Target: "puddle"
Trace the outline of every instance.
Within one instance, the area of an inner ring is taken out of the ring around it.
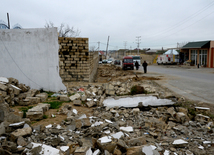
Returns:
[[[137,107],[139,102],[142,102],[143,104],[143,106],[161,106],[168,105],[172,105],[176,102],[174,102],[168,99],[158,99],[157,97],[153,96],[145,96],[141,97],[129,97],[116,99],[112,98],[108,98],[104,100],[103,104],[105,105],[103,106],[112,107],[116,106],[121,107]]]

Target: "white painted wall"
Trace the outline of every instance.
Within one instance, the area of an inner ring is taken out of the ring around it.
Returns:
[[[31,87],[31,88],[38,89],[42,88],[47,91],[52,91],[56,92],[60,90],[67,90],[63,83],[59,75],[59,65],[58,48],[59,50],[57,28],[40,28],[38,29],[15,29],[5,30],[1,29],[0,32],[0,76],[11,77],[18,79],[20,83],[23,83]]]

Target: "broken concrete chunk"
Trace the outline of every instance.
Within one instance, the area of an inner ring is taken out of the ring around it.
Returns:
[[[133,132],[133,127],[129,126],[127,127],[120,127],[120,130],[127,132]]]
[[[25,97],[27,98],[23,101],[28,102],[29,102],[30,106],[32,104],[38,104],[40,102],[40,98],[38,97]]]
[[[5,91],[7,91],[8,87],[5,85],[1,83],[0,84],[0,90]]]
[[[181,139],[177,139],[176,141],[175,139],[173,143],[172,143],[174,147],[184,147],[189,143]]]
[[[146,143],[146,137],[140,137],[136,138],[133,138],[129,140],[126,141],[126,144],[131,147],[132,146],[134,146],[139,145],[137,146],[141,145],[145,145]]]
[[[7,84],[9,82],[8,78],[4,77],[0,77],[0,82],[4,83],[2,84]]]
[[[75,106],[82,106],[82,101],[80,100],[74,100],[73,103]]]
[[[46,93],[39,93],[41,94],[37,94],[36,97],[40,98],[40,102],[45,102],[47,100],[48,96],[48,94]]]
[[[15,95],[19,95],[21,90],[21,89],[11,84],[12,85],[10,85],[13,90],[13,92]]]
[[[22,122],[14,123],[9,125],[9,127],[15,127],[13,128],[23,127],[25,123],[23,120]]]
[[[18,129],[11,133],[11,137],[14,142],[19,136],[25,137],[23,136],[26,136],[31,135],[32,131],[31,127],[27,127],[29,128]]]
[[[49,110],[50,104],[46,104],[40,103],[39,104],[31,109],[30,108],[26,114],[26,117],[30,119],[31,120],[37,120],[42,119],[45,112]]]
[[[58,97],[60,101],[70,101],[69,97],[66,95],[59,95]]]
[[[70,155],[70,153],[69,146],[62,146],[61,145],[60,150],[64,155]]]
[[[87,107],[90,107],[88,108],[95,106],[96,105],[96,101],[95,103],[92,99],[91,101],[86,102]]]
[[[195,118],[195,120],[197,120],[201,119],[205,121],[209,121],[211,119],[209,118],[211,117],[200,114],[197,114]]]
[[[77,147],[75,151],[74,150],[74,155],[86,155],[89,150],[90,152],[91,148],[87,146],[84,147]]]
[[[187,115],[182,112],[177,112],[176,115],[176,121],[182,123],[186,122],[184,121],[189,121],[189,119]]]
[[[145,155],[142,151],[142,147],[144,146],[133,146],[135,147],[130,147],[126,149],[127,151],[126,155]]]
[[[79,93],[77,93],[69,97],[71,101],[73,101],[79,99],[81,98],[79,97],[81,97]]]
[[[17,140],[17,144],[20,146],[26,146],[27,144],[27,143],[22,136],[19,136]]]
[[[167,112],[171,114],[172,117],[174,117],[176,113],[174,109],[174,107],[171,107],[167,109]]]
[[[27,92],[25,93],[27,93],[27,97],[35,97],[38,93],[39,95],[39,90],[33,89],[32,89]]]

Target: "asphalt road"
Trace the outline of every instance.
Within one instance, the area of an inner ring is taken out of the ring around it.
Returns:
[[[159,84],[171,90],[177,94],[185,97],[192,100],[205,102],[214,104],[214,69],[208,68],[189,68],[191,69],[184,68],[180,68],[176,66],[148,66],[146,76],[164,76],[165,78],[164,79],[166,80],[161,80],[157,81]],[[141,66],[140,69],[143,73],[143,69]]]

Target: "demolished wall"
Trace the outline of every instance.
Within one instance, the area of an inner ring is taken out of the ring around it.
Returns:
[[[42,88],[47,91],[57,91],[66,89],[62,82],[62,81],[59,75],[59,67],[58,48],[59,50],[57,28],[40,28],[38,29],[20,29],[0,30],[0,76],[8,77],[12,77],[17,79],[21,82],[35,89],[40,89]]]
[[[94,75],[96,74],[98,65],[98,53],[96,52],[89,52],[88,47],[88,38],[77,38],[59,37],[59,43],[60,47],[59,51],[59,55],[60,63],[59,61],[60,71],[60,75],[63,81],[64,82],[81,81],[92,82],[94,79]]]

